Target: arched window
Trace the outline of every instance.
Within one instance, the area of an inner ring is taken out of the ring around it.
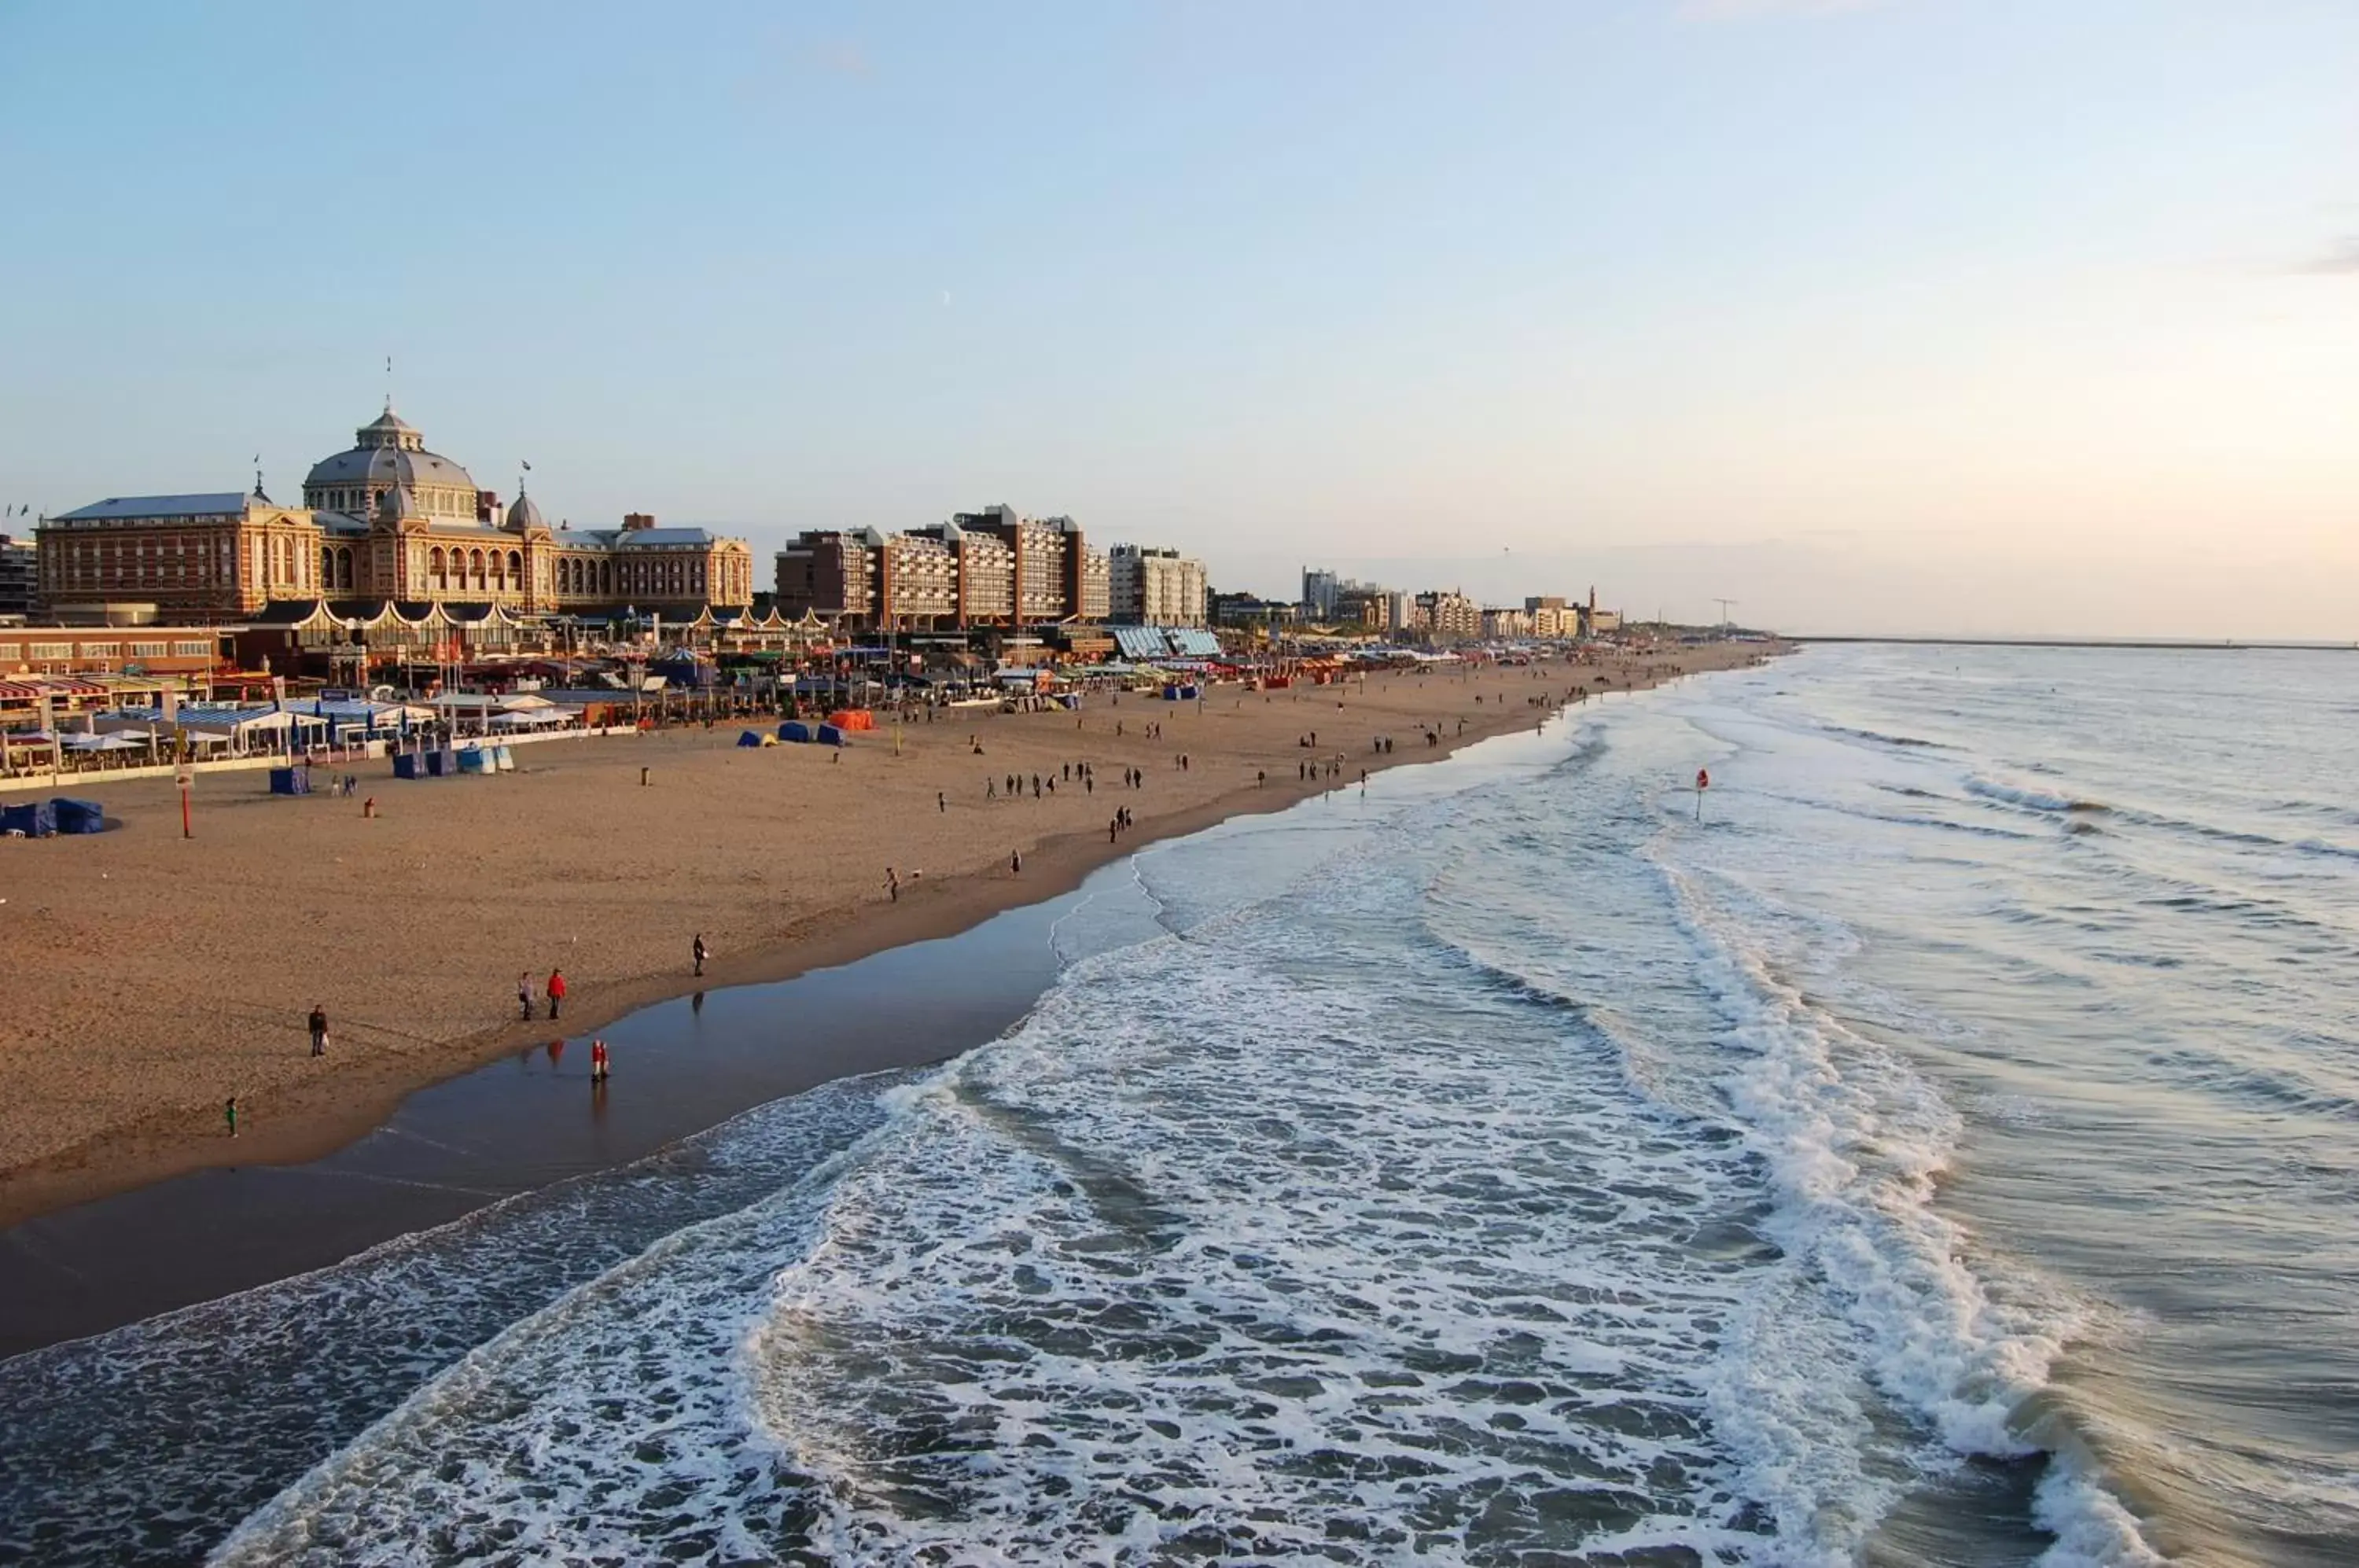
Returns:
[[[614,593],[614,570],[612,561],[599,563],[599,591],[611,598]]]
[[[429,570],[433,587],[440,589],[446,587],[446,561],[444,552],[439,546],[430,550]]]
[[[321,550],[321,577],[323,586],[333,586],[335,575],[334,554],[330,547],[323,545]]]
[[[347,591],[354,589],[354,552],[349,546],[340,551],[339,572],[341,586]]]
[[[516,592],[522,592],[525,586],[524,564],[520,552],[510,550],[507,555],[507,573],[510,584]]]
[[[468,562],[468,574],[474,588],[481,589],[485,585],[485,564],[483,550],[473,550],[469,552]]]

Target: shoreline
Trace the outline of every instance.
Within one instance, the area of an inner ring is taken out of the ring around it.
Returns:
[[[1346,756],[1347,771],[1340,779],[1241,784],[1166,811],[1145,810],[1117,842],[1071,828],[1014,840],[1025,861],[1019,876],[999,861],[907,883],[896,902],[875,894],[803,909],[763,941],[712,959],[700,980],[686,966],[577,982],[560,1024],[518,1019],[456,1035],[405,1037],[425,1050],[357,1058],[305,1082],[240,1095],[241,1134],[225,1138],[209,1116],[183,1104],[162,1107],[0,1172],[0,1228],[6,1228],[210,1168],[302,1165],[342,1150],[384,1125],[409,1097],[551,1038],[582,1038],[643,1010],[701,992],[779,983],[908,946],[968,932],[998,914],[1063,896],[1101,867],[1157,842],[1199,832],[1234,818],[1271,812],[1351,785],[1358,767],[1369,773],[1444,759],[1464,747],[1580,708],[1510,709],[1502,702],[1464,714],[1465,731],[1389,755]],[[1734,658],[1665,657],[1592,667],[1552,660],[1533,667],[1549,694],[1611,670],[1612,689],[1591,693],[1597,702],[1785,649],[1730,648]],[[639,741],[581,741],[636,758]],[[1004,725],[1046,715],[992,715],[982,722]],[[1527,686],[1487,670],[1493,688]],[[740,726],[733,724],[709,733],[713,744]],[[1332,689],[1307,688],[1324,701]]]

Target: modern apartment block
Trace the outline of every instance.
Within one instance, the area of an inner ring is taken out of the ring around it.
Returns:
[[[33,540],[15,539],[0,532],[0,615],[30,615],[38,602],[38,549]]]
[[[1089,549],[1080,527],[1068,517],[1031,520],[1003,506],[956,516],[952,522],[887,536],[875,529],[811,531],[799,536],[777,556],[777,604],[780,614],[790,618],[808,613],[853,626],[916,630],[1042,625],[1070,621],[1103,621],[1110,610],[1110,569],[1105,554]]]
[[[1481,637],[1484,630],[1482,607],[1473,600],[1456,591],[1430,591],[1417,595],[1422,628],[1435,642],[1470,641]]]
[[[1336,616],[1342,582],[1332,570],[1306,568],[1302,569],[1302,613],[1313,621],[1327,621]]]
[[[1109,553],[1111,618],[1120,624],[1199,628],[1208,623],[1208,579],[1202,562],[1180,556],[1177,550],[1116,544]]]
[[[907,532],[886,536],[875,552],[878,581],[876,618],[879,625],[898,629],[930,629],[957,623],[960,606],[958,558],[951,545],[938,537]]]
[[[806,531],[790,543],[776,557],[776,605],[778,615],[792,619],[808,614],[841,623],[865,624],[875,612],[876,556],[885,544],[882,534],[870,530]]]

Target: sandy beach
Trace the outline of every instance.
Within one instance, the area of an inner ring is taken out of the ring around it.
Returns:
[[[269,797],[262,773],[208,774],[197,780],[193,840],[180,838],[177,792],[164,780],[80,788],[121,824],[102,836],[0,844],[0,931],[13,970],[0,1046],[11,1089],[0,1105],[0,1225],[208,1164],[309,1160],[368,1129],[408,1093],[557,1030],[517,1018],[518,973],[540,986],[555,965],[570,982],[561,1029],[574,1036],[670,995],[788,975],[969,926],[997,909],[1059,893],[1109,857],[1245,811],[1267,810],[1541,719],[1540,702],[1584,683],[1614,692],[1759,657],[1759,646],[1723,645],[1604,663],[1375,676],[1347,686],[1256,692],[1216,687],[1202,707],[1130,695],[1072,713],[950,711],[845,747],[738,748],[736,725],[518,746],[516,776],[403,782],[381,761],[356,768],[381,815],[364,821],[359,799]],[[330,1053],[310,1056],[304,1018],[316,1002],[332,1019]],[[702,981],[692,979],[689,945],[701,931],[714,953]],[[1341,757],[1341,776],[1301,781],[1300,764]],[[1123,806],[1137,826],[1109,843],[1107,822]],[[241,1137],[225,1137],[222,1106],[236,1095]],[[1008,774],[1022,778],[1022,799],[1003,798]],[[1087,762],[1095,789],[1062,770]]]

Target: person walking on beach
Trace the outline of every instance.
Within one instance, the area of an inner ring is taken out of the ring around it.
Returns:
[[[946,793],[938,790],[937,796],[938,814],[946,814]]]
[[[519,1006],[521,1021],[530,1021],[534,1016],[533,989],[528,972],[520,972],[516,985],[516,996]]]
[[[233,1095],[225,1103],[224,1113],[228,1136],[234,1139],[238,1136],[238,1112],[236,1097]]]
[[[1021,868],[1021,863],[1020,851],[1012,851],[1011,855],[1010,866],[1011,875],[1020,874]]]
[[[693,973],[696,977],[701,977],[704,973],[704,967],[710,953],[702,934],[699,932],[693,937],[692,953],[694,968]]]
[[[567,985],[560,970],[553,968],[545,985],[549,1002],[549,1018],[553,1021],[559,1018],[562,1004],[567,989]]]
[[[310,1054],[314,1057],[323,1056],[326,1052],[328,1037],[328,1021],[322,1003],[316,1003],[308,1019],[311,1047]]]
[[[603,1039],[593,1039],[591,1054],[591,1078],[593,1084],[602,1084],[609,1075],[609,1062],[607,1048]]]
[[[897,902],[899,881],[894,867],[888,866],[886,869],[886,879],[889,901]]]

